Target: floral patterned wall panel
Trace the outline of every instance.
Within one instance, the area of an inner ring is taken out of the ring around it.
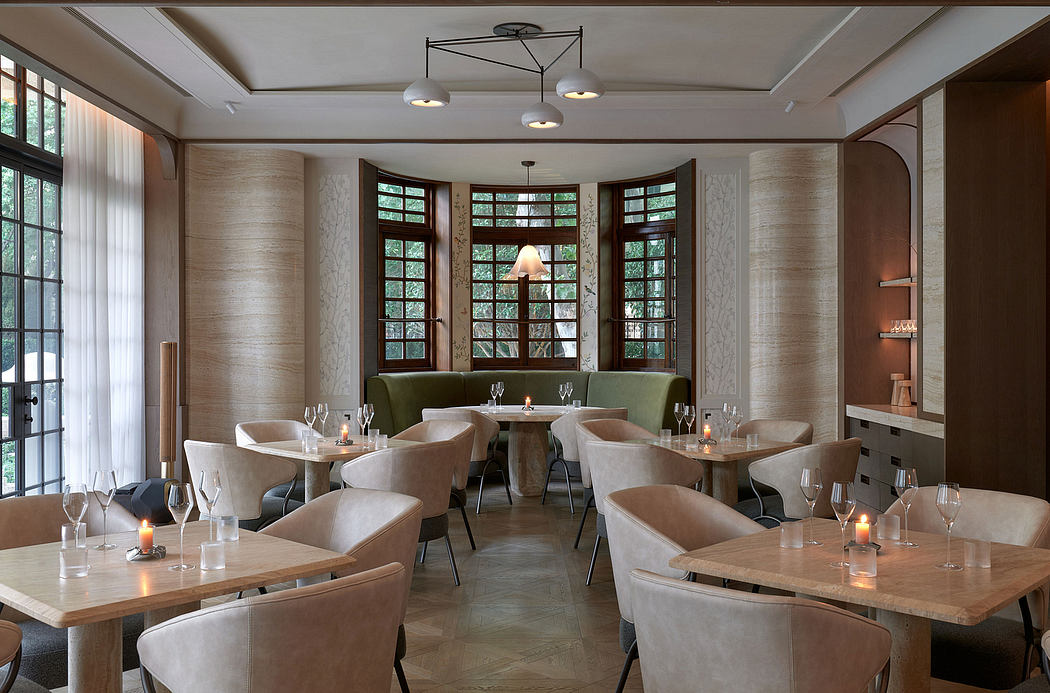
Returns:
[[[357,226],[358,178],[356,174],[320,175],[318,204],[319,286],[320,393],[323,400],[330,400],[332,407],[351,408],[359,397],[360,359],[358,320],[354,308],[360,301],[357,281],[350,279],[357,276],[358,258]]]
[[[471,294],[471,278],[470,183],[453,183],[451,188],[452,202],[452,237],[451,260],[452,286],[452,326],[451,369],[455,371],[469,371],[471,367]]]
[[[598,298],[596,288],[599,284],[598,277],[598,227],[597,204],[597,183],[580,184],[579,197],[579,255],[580,315],[579,319],[580,341],[580,369],[584,371],[597,371],[598,353]]]
[[[738,272],[740,247],[745,253],[748,245],[739,243],[739,200],[740,173],[708,173],[703,176],[703,250],[702,313],[703,337],[702,346],[703,364],[701,397],[730,397],[740,394],[738,379],[739,367],[739,295],[740,279]]]

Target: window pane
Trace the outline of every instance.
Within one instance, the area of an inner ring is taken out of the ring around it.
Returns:
[[[386,255],[392,257],[401,257],[403,248],[402,241],[398,239],[386,239],[384,245],[384,250]]]
[[[40,276],[39,230],[29,227],[23,227],[24,246],[23,253],[25,274],[29,276]]]
[[[425,343],[421,341],[413,341],[411,342],[407,342],[405,346],[405,359],[421,359],[425,358]]]
[[[17,94],[14,80],[5,76],[0,78],[0,133],[13,137],[16,137],[16,128]]]
[[[53,282],[43,282],[43,325],[44,329],[59,329],[59,324],[58,312],[59,308],[58,301],[59,285]]]
[[[396,277],[398,278],[403,276],[404,269],[404,263],[396,260],[385,260],[385,272],[387,277]]]
[[[397,360],[403,358],[403,346],[401,342],[387,342],[385,348],[385,358],[389,360]]]
[[[405,339],[423,339],[425,336],[425,323],[421,322],[410,322],[405,324]]]
[[[19,219],[18,210],[18,205],[17,182],[18,173],[14,170],[6,167],[0,167],[0,214],[6,217]]]
[[[23,279],[24,305],[24,313],[23,315],[24,327],[28,329],[40,329],[40,323],[41,294],[40,281],[37,280]]]
[[[39,198],[40,180],[34,177],[27,175],[23,175],[23,221],[29,224],[40,225],[40,205]]]
[[[0,268],[4,272],[17,273],[17,243],[16,226],[14,222],[3,221],[1,226],[2,228],[2,235],[0,235],[0,243],[2,243],[2,263],[0,263]]]
[[[26,141],[30,144],[37,147],[41,147],[40,114],[40,97],[39,93],[32,91],[28,91],[26,95]]]
[[[25,344],[23,365],[24,381],[37,381],[41,379],[40,364],[40,334],[36,332],[26,332],[24,335],[24,344]]]
[[[422,241],[408,241],[405,243],[406,257],[411,258],[425,258],[425,243]]]
[[[44,338],[44,355],[43,380],[53,380],[57,379],[62,375],[59,371],[60,360],[59,337],[58,333],[45,333]]]
[[[423,262],[405,262],[405,275],[407,278],[418,279],[423,279],[425,276],[425,267]]]
[[[2,363],[0,363],[0,367],[2,367],[2,379],[4,383],[16,382],[17,378],[16,368],[17,348],[17,333],[4,331],[0,337],[0,345],[2,345]]]
[[[404,198],[380,194],[378,197],[378,204],[380,208],[399,210],[404,209],[403,200]]]
[[[387,339],[399,340],[404,338],[404,323],[400,322],[388,322],[385,323],[385,334]]]
[[[386,298],[401,298],[403,295],[403,283],[399,281],[386,281],[384,287]]]
[[[59,257],[58,252],[59,240],[59,236],[56,232],[48,231],[42,231],[42,238],[43,268],[43,276],[52,279],[57,279],[59,270]],[[5,253],[4,263],[6,268],[7,259]]]

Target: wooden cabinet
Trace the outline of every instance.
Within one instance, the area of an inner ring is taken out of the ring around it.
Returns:
[[[936,484],[944,479],[943,439],[860,418],[850,417],[847,422],[849,436],[861,438],[861,451],[855,482],[855,491],[860,502],[882,511],[889,507],[897,498],[893,486],[896,469],[912,467],[916,469],[920,485],[925,486]]]

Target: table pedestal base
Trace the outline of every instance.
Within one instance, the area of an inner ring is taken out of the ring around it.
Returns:
[[[875,609],[876,620],[890,630],[892,637],[890,660],[891,664],[890,678],[888,693],[928,693],[931,689],[931,628],[929,619],[880,609]]]
[[[182,605],[149,611],[144,614],[144,630],[181,615],[195,611],[200,610],[200,601],[195,601]],[[169,689],[160,682],[155,680],[155,688],[158,693],[169,693]]]
[[[67,644],[69,693],[122,693],[122,618],[68,627]]]
[[[307,460],[305,463],[305,501],[309,502],[317,498],[326,493],[330,490],[330,466],[329,462],[319,462]]]
[[[542,493],[546,472],[546,463],[548,448],[547,425],[542,422],[511,422],[509,426],[508,453],[508,463],[511,489],[514,494],[520,496],[538,496]]]

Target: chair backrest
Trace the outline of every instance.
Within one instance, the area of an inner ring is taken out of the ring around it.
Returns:
[[[581,456],[577,439],[576,428],[577,423],[592,420],[621,420],[626,421],[628,414],[627,408],[593,409],[576,409],[570,410],[551,423],[550,429],[555,438],[561,443],[563,460],[580,461]]]
[[[207,690],[241,693],[257,691],[376,691],[389,689],[403,597],[404,566],[393,564],[316,585],[228,602],[166,621],[143,632],[137,644],[142,665],[174,693],[196,693]]]
[[[605,441],[586,441],[587,450],[597,512],[604,514],[604,499],[609,494],[622,489],[663,484],[669,484],[692,487],[702,478],[703,468],[700,462],[663,447],[646,443],[628,443]]]
[[[865,691],[868,683],[888,664],[892,637],[885,627],[869,619],[817,601],[791,597],[756,594],[668,578],[643,570],[632,571],[635,624],[645,693],[676,693],[683,690],[744,691],[751,693],[823,693],[828,691],[855,692]],[[761,657],[746,655],[758,651]]]
[[[238,446],[260,443],[280,441],[299,440],[301,432],[311,430],[304,422],[293,420],[259,420],[239,423],[235,426],[235,439]]]
[[[422,503],[419,499],[398,493],[368,489],[347,488],[325,494],[262,529],[259,533],[276,536],[300,543],[343,553],[356,559],[355,564],[335,575],[339,578],[395,562],[401,563],[406,569],[402,623],[404,619],[422,517]]]
[[[741,424],[734,433],[734,437],[744,438],[748,434],[758,434],[761,439],[765,439],[784,442],[794,442],[808,445],[812,443],[813,433],[813,425],[803,421],[768,419],[755,419]]]
[[[622,619],[633,623],[630,573],[636,567],[681,580],[687,572],[668,567],[669,561],[679,554],[738,537],[763,531],[764,527],[714,498],[688,488],[672,485],[655,485],[623,489],[609,494],[605,499],[605,515],[618,604]]]
[[[834,481],[854,482],[860,454],[861,441],[858,437],[845,440],[825,442],[792,449],[751,463],[748,468],[751,478],[775,489],[783,497],[784,515],[790,518],[802,518],[809,515],[809,508],[800,486],[802,468],[820,467],[823,487],[816,501],[814,512],[815,517],[834,517],[830,502],[831,487]]]
[[[391,491],[415,497],[422,501],[422,515],[424,519],[441,516],[447,513],[454,468],[457,462],[455,454],[460,441],[448,440],[406,446],[381,449],[345,463],[340,470],[341,479],[351,487]]]
[[[983,489],[964,488],[960,490],[962,505],[952,530],[952,536],[1032,547],[1050,548],[1050,503],[1040,498]],[[937,486],[926,486],[917,489],[908,513],[909,528],[914,530],[942,534],[946,530],[936,505]],[[905,510],[899,499],[885,512],[902,516]]]
[[[296,477],[296,464],[291,460],[267,455],[229,444],[186,440],[184,446],[190,478],[194,486],[198,509],[203,508],[196,488],[202,471],[218,470],[223,489],[214,508],[214,514],[222,516],[236,515],[240,520],[256,519],[262,515],[262,500],[266,491],[280,484],[291,481]]]
[[[471,457],[471,461],[483,462],[488,458],[490,442],[499,434],[500,427],[498,422],[485,414],[471,409],[461,408],[424,408],[422,412],[423,421],[438,420],[447,420],[467,422],[473,424],[475,428]]]
[[[394,439],[421,442],[431,442],[448,441],[454,443],[451,453],[454,459],[452,487],[463,490],[467,484],[475,435],[474,424],[458,420],[447,420],[435,419],[416,423],[393,437]]]
[[[592,484],[585,442],[601,440],[621,441],[648,438],[652,438],[654,434],[638,425],[618,419],[593,419],[577,422],[576,432],[582,483],[585,488],[591,488]]]
[[[19,626],[7,620],[0,620],[0,669],[12,661],[13,661],[21,648],[22,632]]]
[[[69,522],[62,506],[62,494],[46,494],[20,497],[12,497],[0,500],[0,549],[12,548],[44,543],[56,542],[61,539],[61,524]],[[109,533],[132,531],[139,525],[135,516],[118,503],[113,501],[108,509],[107,528]],[[87,536],[101,535],[103,531],[103,514],[101,506],[89,490],[88,495],[88,508],[83,519],[87,527]]]

